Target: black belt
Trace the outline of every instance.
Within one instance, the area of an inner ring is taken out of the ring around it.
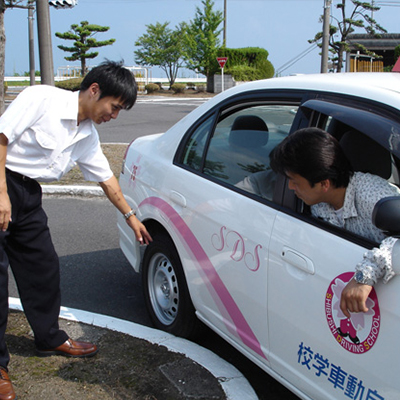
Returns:
[[[6,169],[6,173],[7,173],[21,180],[26,181],[30,180],[32,179],[28,177],[17,172],[11,170],[7,168]]]

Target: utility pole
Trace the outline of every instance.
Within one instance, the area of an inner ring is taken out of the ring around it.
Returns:
[[[371,19],[375,18],[374,17],[374,10],[372,9],[371,12]],[[371,1],[372,8],[375,6],[374,5],[374,0]],[[372,23],[371,24],[372,26]]]
[[[33,4],[34,0],[29,0],[28,3],[28,26],[29,48],[29,62],[30,80],[30,84],[31,86],[35,85],[35,70],[34,47],[34,33],[33,22],[34,6]]]
[[[227,29],[227,0],[224,0],[224,21],[223,38],[223,47],[226,47],[226,43]]]
[[[328,63],[329,45],[329,41],[330,19],[330,8],[332,0],[324,0],[324,4],[323,27],[322,47],[321,62],[321,73],[327,73],[328,69]]]
[[[52,48],[51,37],[50,19],[49,4],[48,0],[36,0],[38,34],[39,54],[40,60],[41,82],[42,84],[46,84],[54,86],[54,72]]]

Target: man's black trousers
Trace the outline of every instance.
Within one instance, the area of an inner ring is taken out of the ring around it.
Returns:
[[[38,349],[51,349],[57,347],[66,341],[68,337],[66,333],[59,329],[58,320],[61,302],[59,260],[54,248],[49,231],[46,215],[42,207],[42,194],[41,187],[36,181],[7,170],[7,187],[12,206],[12,220],[6,232],[0,232],[0,366],[7,367],[9,356],[5,340],[5,335],[8,313],[8,266],[10,265],[17,285],[22,305],[26,316],[35,336],[35,344]]]

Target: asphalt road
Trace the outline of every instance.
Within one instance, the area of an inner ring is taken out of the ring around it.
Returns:
[[[99,313],[151,326],[144,304],[140,277],[135,273],[119,248],[115,209],[106,199],[96,198],[91,199],[52,196],[43,198],[44,207],[48,215],[53,241],[60,258],[62,302],[63,306]],[[139,100],[132,110],[120,113],[118,120],[97,126],[102,142],[116,142],[127,143],[142,135],[163,132],[203,102],[203,100],[192,101],[187,99],[183,101],[159,100],[155,98],[150,101]],[[297,398],[211,331],[207,330],[197,343],[211,350],[236,366],[248,378],[261,400],[293,400]],[[13,297],[19,297],[11,274],[8,294]]]
[[[52,238],[60,258],[62,302],[63,306],[70,307],[107,315],[139,323],[143,325],[151,326],[144,304],[142,293],[140,278],[134,271],[119,248],[116,221],[116,209],[105,199],[93,198],[89,199],[62,197],[48,197],[43,200],[44,207],[48,215]]]
[[[137,102],[131,110],[121,111],[117,119],[97,126],[100,138],[103,143],[129,143],[134,139],[141,136],[165,132],[177,122],[205,101],[205,99],[196,99],[180,98],[172,99],[167,97],[157,96],[139,96]]]

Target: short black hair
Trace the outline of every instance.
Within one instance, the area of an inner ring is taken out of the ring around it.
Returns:
[[[123,66],[123,61],[117,62],[108,60],[90,70],[88,74],[84,78],[80,86],[80,90],[83,91],[87,90],[93,83],[98,83],[100,90],[100,99],[109,96],[121,99],[125,109],[131,109],[136,102],[137,94],[137,85],[133,73]]]
[[[351,165],[339,143],[334,137],[324,130],[317,128],[305,128],[297,131],[286,137],[271,153],[270,158],[270,163],[271,167],[275,172],[283,174],[292,173],[297,174],[307,179],[311,186],[328,178],[335,187],[347,187],[353,172]]]

